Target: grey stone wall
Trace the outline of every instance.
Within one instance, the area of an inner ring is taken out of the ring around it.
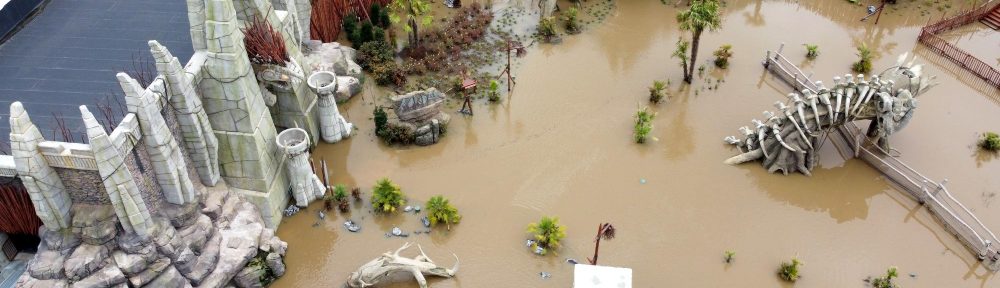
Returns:
[[[177,143],[184,143],[183,132],[180,127],[180,124],[176,115],[177,111],[168,101],[166,106],[161,110],[161,114],[170,130]],[[194,163],[187,149],[186,145],[179,145],[179,149],[183,156],[184,161],[187,163],[188,176],[191,180],[196,191],[205,191],[206,186],[201,182],[196,167],[191,163]]]
[[[147,153],[145,145],[136,145],[133,151],[126,154],[124,160],[125,166],[129,169],[134,181],[138,187],[145,202],[150,214],[156,214],[164,200],[161,188],[157,183],[155,173],[152,169],[152,164]]]
[[[98,171],[94,170],[80,170],[54,167],[55,172],[62,180],[63,184],[73,203],[92,204],[111,204],[109,197],[105,189]]]

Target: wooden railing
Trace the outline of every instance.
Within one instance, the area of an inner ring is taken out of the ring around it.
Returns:
[[[929,47],[934,51],[948,58],[984,80],[988,83],[996,87],[1000,88],[1000,71],[961,49],[949,43],[935,34],[950,30],[979,20],[990,13],[994,10],[1000,8],[1000,1],[993,0],[969,11],[947,19],[923,27],[918,37],[919,42]]]
[[[762,64],[768,69],[771,70],[788,83],[792,84],[797,92],[802,89],[808,89],[814,92],[818,92],[818,87],[809,79],[811,75],[807,75],[781,54],[784,46],[783,42],[776,52],[767,51],[765,59]]]

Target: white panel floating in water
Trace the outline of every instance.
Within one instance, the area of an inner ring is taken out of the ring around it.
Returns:
[[[581,264],[576,264],[574,270],[574,277],[573,288],[632,288],[632,269],[628,268],[624,268]]]

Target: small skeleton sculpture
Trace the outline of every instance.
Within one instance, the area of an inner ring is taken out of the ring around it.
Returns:
[[[804,88],[801,95],[794,93],[789,94],[789,104],[780,101],[774,104],[779,113],[764,111],[765,121],[752,120],[753,128],[745,126],[739,128],[743,135],[743,140],[734,136],[724,138],[725,142],[738,147],[743,153],[725,160],[726,164],[737,164],[760,159],[770,173],[780,171],[785,174],[796,171],[808,175],[816,162],[816,147],[824,134],[853,120],[871,120],[867,133],[868,137],[875,138],[878,145],[883,151],[889,151],[888,137],[906,126],[912,116],[917,104],[916,96],[931,88],[933,77],[920,77],[920,65],[913,66],[913,61],[903,65],[907,57],[906,53],[898,59],[896,66],[885,71],[880,75],[872,75],[867,82],[863,74],[834,77],[834,87],[828,90],[820,80],[816,82],[817,92]]]
[[[382,281],[388,279],[391,275],[398,272],[412,273],[421,288],[428,288],[424,275],[436,276],[449,278],[454,276],[459,267],[459,263],[457,255],[455,265],[450,269],[438,266],[427,256],[419,245],[420,254],[414,258],[408,258],[398,255],[404,250],[410,247],[412,243],[408,242],[398,249],[393,253],[387,252],[375,259],[363,265],[356,271],[351,273],[348,279],[348,286],[354,288],[359,288],[370,287],[376,285]]]
[[[277,101],[277,97],[273,91],[291,92],[293,86],[304,80],[304,73],[301,67],[293,59],[289,62],[286,62],[286,66],[281,66],[268,64],[264,64],[262,69],[256,74],[266,106],[273,106]]]

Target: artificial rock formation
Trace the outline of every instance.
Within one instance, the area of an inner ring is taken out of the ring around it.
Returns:
[[[335,98],[334,94],[338,92],[340,86],[337,75],[329,71],[317,71],[308,78],[308,84],[317,94],[319,98],[318,105],[318,109],[320,120],[320,133],[324,142],[331,143],[335,143],[350,136],[353,130],[353,125],[347,122],[340,113]],[[356,79],[351,78],[350,80],[356,81]]]
[[[312,168],[309,162],[309,137],[305,130],[297,128],[291,128],[285,130],[278,134],[276,141],[278,145],[288,157],[288,161],[286,165],[288,176],[290,180],[292,193],[298,207],[307,207],[309,203],[322,197],[325,191],[323,184],[317,176],[312,172]]]
[[[392,274],[399,273],[411,273],[421,288],[427,288],[426,275],[450,278],[455,276],[459,267],[459,262],[456,254],[456,264],[451,268],[442,267],[436,264],[427,256],[419,245],[420,254],[414,258],[408,258],[398,255],[404,250],[411,247],[411,243],[408,242],[394,252],[387,252],[375,259],[363,265],[356,271],[351,273],[347,283],[349,287],[358,288],[368,287],[376,285],[383,281],[388,280]]]
[[[437,143],[446,130],[446,126],[450,120],[450,116],[440,110],[446,95],[432,87],[424,91],[415,91],[402,95],[398,95],[391,98],[393,102],[393,110],[397,117],[389,121],[388,125],[399,125],[405,127],[405,131],[410,131],[414,143],[421,146],[431,145]]]
[[[815,83],[819,88],[816,93],[808,89],[803,90],[801,95],[796,93],[789,94],[790,105],[780,101],[774,103],[779,112],[764,111],[765,121],[753,119],[754,128],[744,126],[740,128],[744,136],[742,140],[734,136],[725,137],[725,141],[738,147],[744,153],[725,160],[726,164],[737,164],[760,159],[770,173],[780,171],[785,174],[796,171],[808,175],[817,162],[816,147],[820,145],[824,134],[847,123],[858,120],[872,120],[866,135],[873,138],[882,150],[889,151],[888,137],[906,126],[912,116],[917,103],[916,96],[930,88],[930,77],[920,77],[920,65],[913,66],[912,61],[904,66],[905,53],[895,67],[866,81],[864,75],[858,74],[856,78],[848,73],[844,78],[834,77],[834,88],[826,88],[820,80]]]
[[[16,169],[34,205],[35,211],[46,227],[55,230],[70,228],[70,209],[71,201],[61,180],[54,170],[48,164],[38,150],[38,144],[45,140],[38,128],[31,122],[30,118],[20,102],[13,102],[10,108],[10,121],[11,131],[10,135],[11,149],[11,154],[14,158]]]

